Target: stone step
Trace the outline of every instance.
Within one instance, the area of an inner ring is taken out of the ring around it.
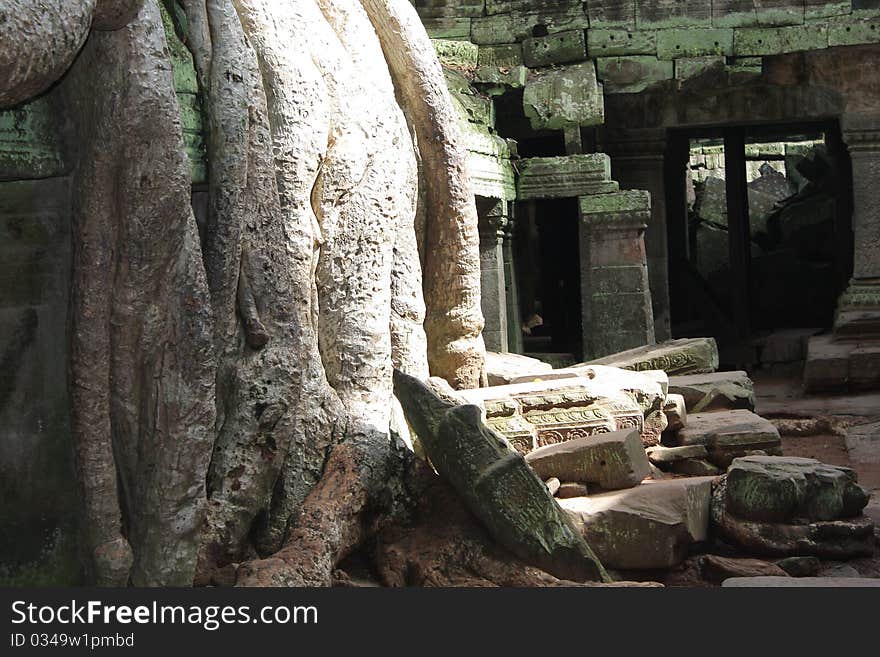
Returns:
[[[822,335],[810,338],[804,370],[804,386],[806,391],[811,392],[849,390],[869,390],[880,389],[880,339],[861,342],[837,341],[830,335]]]
[[[704,445],[709,453],[709,462],[721,468],[727,468],[734,458],[745,456],[760,450],[767,455],[782,455],[780,434],[771,422],[747,410],[735,410],[706,413],[696,413],[688,416],[688,425],[674,436],[675,446]]]
[[[759,576],[757,577],[739,577],[727,579],[722,583],[722,587],[731,588],[776,588],[781,587],[804,588],[841,588],[880,587],[880,578],[827,577],[792,577],[770,576]]]

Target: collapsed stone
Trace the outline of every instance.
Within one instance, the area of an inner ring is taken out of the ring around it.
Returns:
[[[755,397],[753,383],[744,371],[695,374],[669,377],[669,393],[683,396],[688,412],[695,413],[722,410],[744,409],[754,411],[755,405]]]
[[[607,491],[636,486],[650,474],[650,466],[641,441],[639,430],[625,430],[576,439],[540,448],[525,456],[526,461],[543,480],[552,477],[568,482],[596,484]]]
[[[662,370],[671,375],[707,373],[715,372],[719,365],[718,346],[713,338],[687,338],[670,341],[656,345],[648,345],[598,359],[583,365],[606,365],[635,371],[654,370]]]
[[[483,424],[480,409],[472,405],[458,406],[441,398],[420,380],[394,370],[394,388],[409,423],[413,427],[426,454],[439,475],[451,484],[468,508],[481,522],[496,541],[520,558],[559,578],[577,581],[599,580],[608,581],[607,573],[571,520],[557,505],[545,484],[504,438]]]
[[[609,568],[624,569],[654,569],[669,568],[683,562],[690,545],[707,539],[712,478],[686,478],[661,481],[647,481],[634,488],[577,498],[560,500],[559,504],[570,513],[599,557]]]
[[[722,468],[728,467],[734,458],[746,456],[755,451],[761,451],[770,455],[782,455],[781,442],[778,430],[771,422],[747,410],[734,410],[722,412],[690,414],[688,421],[688,425],[673,438],[679,446],[702,445],[707,448],[709,462]]]

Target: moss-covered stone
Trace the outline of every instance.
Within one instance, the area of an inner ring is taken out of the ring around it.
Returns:
[[[657,33],[653,30],[638,30],[602,29],[589,29],[587,33],[587,44],[588,54],[590,58],[630,55],[654,55],[657,51]]]
[[[479,46],[478,57],[478,62],[479,66],[487,66],[510,67],[523,65],[522,45],[518,43],[516,44],[508,44],[483,46]]]
[[[828,47],[828,31],[825,24],[811,24],[811,25],[771,28],[740,29],[735,32],[734,41],[734,54],[738,56],[752,56],[782,54],[801,51],[822,49]]]
[[[638,93],[652,85],[674,77],[674,65],[672,61],[658,59],[652,56],[629,56],[627,57],[613,57],[597,59],[598,76],[604,86],[607,93]]]
[[[475,67],[478,62],[478,47],[469,41],[461,40],[453,40],[433,39],[432,43],[442,64],[464,67]]]
[[[534,74],[530,77],[526,84],[523,99],[523,109],[534,129],[553,129],[560,130],[570,125],[590,126],[604,123],[604,100],[601,88],[597,81],[595,68],[592,62],[588,62]]]
[[[585,35],[583,30],[571,30],[542,37],[537,37],[524,40],[522,45],[524,63],[531,68],[582,61],[586,59],[587,55]]]
[[[0,112],[0,180],[33,179],[64,175],[68,168],[64,155],[59,129],[61,116],[49,96],[43,96],[12,109]]]
[[[662,30],[657,33],[657,57],[665,60],[687,57],[714,56],[725,56],[733,54],[734,31],[730,29],[678,29]]]

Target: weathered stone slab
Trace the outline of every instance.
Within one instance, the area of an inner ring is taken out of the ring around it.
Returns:
[[[512,44],[488,45],[478,47],[478,64],[481,66],[488,66],[511,67],[523,65],[522,45],[518,43]]]
[[[603,57],[638,55],[657,55],[657,33],[653,31],[641,31],[614,29],[589,29],[587,33],[587,55],[592,59]]]
[[[664,60],[710,56],[727,56],[733,54],[734,29],[680,29],[662,30],[658,32],[657,41],[657,55],[659,59]]]
[[[568,198],[585,194],[600,194],[617,191],[618,185],[610,180],[610,160],[607,155],[601,153],[553,157],[525,158],[518,163],[520,174],[517,185],[519,200],[555,198]]]
[[[492,15],[472,19],[471,40],[475,43],[482,45],[514,43],[532,37],[536,26],[541,25],[548,35],[564,31],[587,28],[590,21],[579,5],[569,7],[549,8],[545,10],[530,13],[520,12]]]
[[[678,80],[685,80],[696,77],[713,70],[721,72],[724,69],[726,61],[725,57],[715,56],[707,57],[681,58],[675,60],[675,78]]]
[[[523,58],[525,65],[531,68],[582,61],[587,58],[587,53],[585,35],[583,30],[571,30],[541,37],[536,37],[524,40],[522,44]]]
[[[593,548],[608,567],[622,569],[650,569],[669,568],[683,561],[691,544],[707,540],[711,478],[689,478],[645,482],[635,488],[559,501],[560,506],[570,513]]]
[[[711,476],[716,476],[722,473],[721,469],[704,459],[686,459],[673,463],[670,468],[670,471],[677,474],[694,477]]]
[[[708,457],[708,453],[704,445],[690,445],[688,446],[674,447],[656,446],[648,448],[646,452],[650,462],[662,467],[687,459],[704,459]]]
[[[527,80],[528,70],[523,66],[503,67],[495,65],[481,66],[474,71],[474,80],[475,84],[486,85],[491,85],[502,89],[486,91],[491,95],[497,95],[503,92],[503,88],[507,87],[515,89],[524,88]]]
[[[588,495],[588,489],[586,485],[574,482],[566,482],[561,485],[556,494],[556,497],[560,499],[569,499],[579,497],[584,497]]]
[[[758,24],[764,26],[777,26],[800,25],[804,23],[804,0],[755,0],[756,15]]]
[[[568,482],[596,484],[607,491],[636,486],[650,474],[649,462],[642,444],[640,431],[626,430],[576,439],[540,448],[526,455],[526,461],[543,480],[552,477]]]
[[[523,96],[523,109],[534,129],[561,129],[570,125],[590,126],[603,124],[604,120],[604,97],[596,76],[596,69],[592,62],[588,62],[535,73],[527,81]],[[579,195],[575,193],[567,196]]]
[[[458,391],[458,396],[469,403],[476,404],[484,410],[487,425],[505,436],[518,451],[527,453],[539,447],[593,435],[627,429],[646,430],[644,413],[634,397],[626,393],[595,385],[586,377],[575,377],[561,380]]]
[[[741,29],[735,31],[733,52],[737,56],[759,56],[790,53],[801,51],[822,49],[828,47],[828,34],[826,26],[822,23],[799,26],[768,28]]]
[[[731,578],[724,581],[721,587],[730,588],[856,588],[875,588],[880,587],[880,579],[874,578],[857,578],[787,577],[760,576],[762,577]]]
[[[678,445],[705,445],[709,454],[709,461],[715,465],[724,468],[728,467],[734,458],[746,456],[755,451],[762,451],[769,455],[781,455],[781,440],[777,429],[771,422],[747,410],[734,410],[710,413],[697,413],[689,415],[688,425],[677,434]]]
[[[725,504],[728,511],[741,518],[767,522],[782,522],[797,518],[823,521],[859,515],[868,502],[870,494],[858,485],[855,471],[849,468],[825,464],[813,459],[790,457],[754,457],[736,458],[728,469]]]
[[[808,343],[807,355],[804,367],[804,381],[805,389],[810,392],[841,389],[846,387],[849,379],[850,354],[853,348],[853,344],[849,343],[834,342],[831,335],[821,335],[811,338]]]
[[[631,29],[635,27],[635,3],[631,0],[586,0],[584,5],[588,15],[591,28],[623,27]]]
[[[753,0],[713,0],[712,7],[712,24],[716,27],[734,27],[753,26],[757,25],[757,15]]]
[[[755,397],[753,383],[745,371],[671,376],[669,380],[669,393],[683,396],[689,414],[711,411],[740,409],[755,410]]]
[[[423,17],[422,22],[428,35],[433,39],[450,39],[465,40],[469,38],[471,31],[471,18],[463,17]]]
[[[469,41],[462,40],[442,39],[433,39],[432,43],[441,63],[454,66],[460,66],[473,67],[477,65],[478,59],[478,47]]]
[[[790,363],[806,360],[807,346],[810,338],[820,332],[820,329],[783,329],[774,332],[763,341],[760,358],[762,363],[770,364],[781,363]]]
[[[654,345],[643,346],[620,353],[597,359],[583,365],[604,365],[637,371],[652,370],[662,370],[671,375],[693,374],[714,372],[718,367],[718,351],[714,338],[687,338]],[[679,391],[670,389],[671,392],[683,394]]]
[[[822,565],[821,561],[817,558],[808,556],[804,557],[795,556],[785,558],[778,561],[776,565],[786,572],[789,576],[796,577],[811,577],[817,575],[821,569]]]
[[[779,556],[814,556],[825,559],[847,559],[862,556],[871,556],[874,551],[874,522],[866,516],[842,520],[821,521],[799,524],[773,523],[742,519],[729,512],[726,507],[726,478],[713,488],[711,509],[713,526],[722,538],[756,555]]]
[[[725,580],[736,577],[749,578],[762,576],[769,577],[789,577],[788,573],[777,565],[772,563],[755,559],[729,558],[712,555],[705,555],[700,561],[700,570],[704,579],[714,583],[721,583]]]
[[[605,93],[638,93],[657,83],[674,78],[674,65],[672,61],[666,60],[661,60],[654,56],[646,55],[634,55],[622,57],[602,57],[596,60],[599,81],[603,82]]]
[[[505,353],[487,352],[485,358],[485,368],[490,386],[497,386],[506,385],[517,382],[521,382],[522,377],[529,375],[538,377],[542,374],[554,372],[552,366],[539,360],[512,353]]]
[[[707,27],[711,25],[712,11],[712,0],[641,0],[636,2],[636,25],[638,29],[684,27],[692,28],[697,27]]]
[[[876,43],[880,37],[880,8],[876,16],[855,20],[848,18],[828,22],[828,31],[829,47]]]

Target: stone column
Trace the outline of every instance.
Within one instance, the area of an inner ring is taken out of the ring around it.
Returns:
[[[481,286],[482,309],[485,321],[483,336],[487,350],[497,352],[508,352],[507,292],[505,270],[503,243],[507,221],[507,201],[495,199],[482,199],[478,206],[481,211],[479,218]]]
[[[654,324],[651,303],[644,235],[650,216],[650,195],[645,191],[623,191],[612,193],[579,197],[581,278],[584,358],[590,360],[655,342]]]
[[[612,176],[623,189],[646,190],[651,194],[651,212],[645,235],[645,242],[656,337],[659,341],[671,340],[671,319],[668,268],[665,173],[666,129],[629,130],[624,134],[615,133],[606,135],[603,147],[611,157]]]
[[[868,337],[880,338],[880,193],[877,188],[880,177],[880,115],[860,115],[844,115],[841,122],[844,140],[848,147],[852,163],[854,255],[853,264],[853,277],[847,290],[839,300],[834,330],[836,339],[862,339]]]
[[[514,235],[516,218],[513,212],[514,204],[508,203],[510,210],[506,224],[505,222],[502,247],[506,296],[508,351],[519,354],[523,353],[523,338],[521,328],[521,315],[515,265]]]

